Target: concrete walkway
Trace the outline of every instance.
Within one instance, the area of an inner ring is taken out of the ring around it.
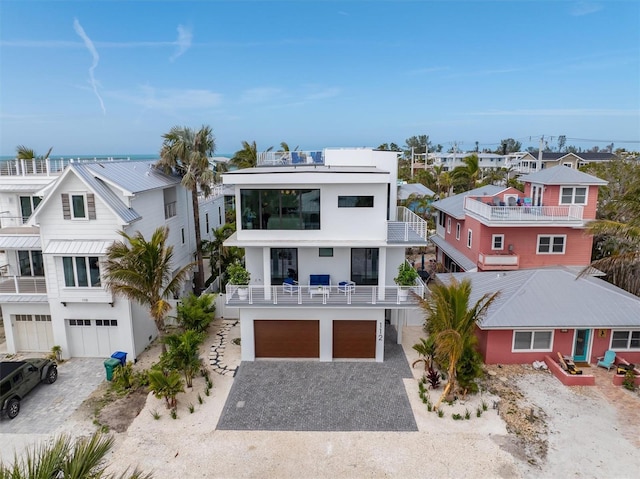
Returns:
[[[394,327],[386,326],[385,359],[383,363],[352,361],[326,363],[305,361],[267,361],[243,362],[238,371],[217,426],[218,430],[320,431],[418,431],[402,378],[412,378],[412,374],[401,346],[396,344],[396,333]]]

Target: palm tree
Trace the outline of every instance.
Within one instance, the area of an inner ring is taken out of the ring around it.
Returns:
[[[187,387],[191,388],[193,385],[193,377],[201,368],[202,362],[199,356],[199,347],[204,340],[204,334],[193,330],[188,330],[181,334],[174,334],[166,336],[164,340],[168,347],[166,353],[162,356],[161,361],[168,369],[181,371],[183,372]]]
[[[474,188],[480,175],[479,160],[478,155],[474,153],[462,159],[464,166],[457,166],[451,173],[452,177],[456,185],[460,187],[464,192]]]
[[[225,247],[223,242],[227,239],[236,231],[235,223],[227,223],[213,230],[214,239],[211,241],[207,240],[203,240],[202,245],[202,249],[209,257],[212,277],[216,276],[221,277],[229,265],[236,259],[241,259],[244,255],[244,249],[235,247]]]
[[[145,240],[140,231],[131,236],[123,232],[118,232],[126,241],[116,241],[108,248],[104,274],[106,286],[113,294],[118,294],[149,308],[150,315],[155,322],[159,332],[164,331],[164,320],[171,307],[167,300],[177,294],[193,263],[183,266],[173,275],[173,246],[166,244],[169,232],[168,227],[159,227],[154,232],[150,241]]]
[[[156,369],[150,369],[148,372],[149,388],[153,393],[155,397],[164,399],[167,409],[175,408],[177,405],[176,395],[180,392],[184,392],[184,388],[182,379],[178,371],[173,370],[166,374],[162,370]]]
[[[598,244],[601,250],[598,255],[597,259],[593,260],[590,265],[581,272],[579,276],[584,276],[596,270],[603,271],[611,283],[635,295],[640,296],[640,187],[636,187],[625,194],[619,201],[621,211],[619,215],[620,220],[601,219],[590,222],[587,226],[587,231],[599,239]],[[606,244],[607,248],[602,247]]]
[[[114,438],[96,433],[90,437],[78,439],[74,442],[69,435],[57,436],[53,442],[46,442],[40,445],[29,448],[21,459],[16,457],[11,466],[6,466],[0,462],[0,478],[24,479],[47,478],[84,479],[88,478],[99,479],[123,478],[136,479],[150,479],[152,474],[144,474],[137,469],[130,473],[126,471],[119,476],[105,473],[107,466],[104,461],[108,452],[114,444]]]
[[[480,324],[484,318],[488,309],[498,296],[498,291],[492,295],[485,294],[469,309],[469,302],[471,291],[471,283],[468,279],[458,282],[454,277],[449,285],[437,284],[433,286],[432,293],[429,299],[421,301],[421,306],[426,313],[426,327],[429,335],[434,337],[435,345],[435,355],[439,364],[448,364],[448,383],[436,405],[436,410],[449,393],[455,392],[456,386],[456,374],[458,362],[463,355],[466,349],[474,348],[477,341],[475,334],[476,324]]]
[[[241,169],[257,167],[258,153],[256,141],[249,143],[246,141],[242,141],[242,149],[235,152],[229,163]],[[266,151],[271,151],[273,147],[269,147]]]
[[[160,160],[155,165],[166,172],[174,172],[182,176],[182,185],[191,191],[194,224],[196,244],[196,261],[198,270],[195,276],[195,288],[198,295],[204,288],[204,274],[199,213],[198,190],[202,191],[205,197],[209,196],[214,178],[214,173],[209,162],[209,158],[215,152],[215,140],[210,126],[203,126],[197,132],[187,127],[174,126],[168,133],[163,135],[164,140],[160,154]]]
[[[52,151],[53,147],[50,148],[44,156],[38,156],[34,150],[23,145],[16,146],[17,159],[47,159]]]

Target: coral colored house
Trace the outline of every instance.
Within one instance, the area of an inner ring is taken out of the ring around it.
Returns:
[[[525,184],[524,191],[492,185],[484,186],[434,203],[433,207],[438,211],[436,234],[429,237],[436,246],[437,259],[448,271],[502,271],[563,265],[568,266],[587,266],[591,260],[592,237],[584,234],[584,227],[589,220],[595,219],[599,186],[606,185],[606,181],[564,166],[558,166],[520,177]]]

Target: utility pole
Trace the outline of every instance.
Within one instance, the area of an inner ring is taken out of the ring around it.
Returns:
[[[540,136],[539,145],[538,157],[536,167],[536,171],[541,171],[542,167],[542,157],[544,141],[544,135]]]
[[[411,150],[411,163],[410,174],[410,178],[413,179],[414,173],[414,148],[412,145]]]

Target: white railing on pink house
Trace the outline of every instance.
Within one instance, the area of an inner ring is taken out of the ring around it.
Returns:
[[[555,206],[532,206],[528,205],[516,206],[499,206],[492,204],[488,204],[471,197],[466,197],[464,207],[467,212],[475,214],[485,219],[493,221],[514,222],[582,222],[584,209],[582,206],[577,205]],[[488,197],[487,201],[493,200]]]

